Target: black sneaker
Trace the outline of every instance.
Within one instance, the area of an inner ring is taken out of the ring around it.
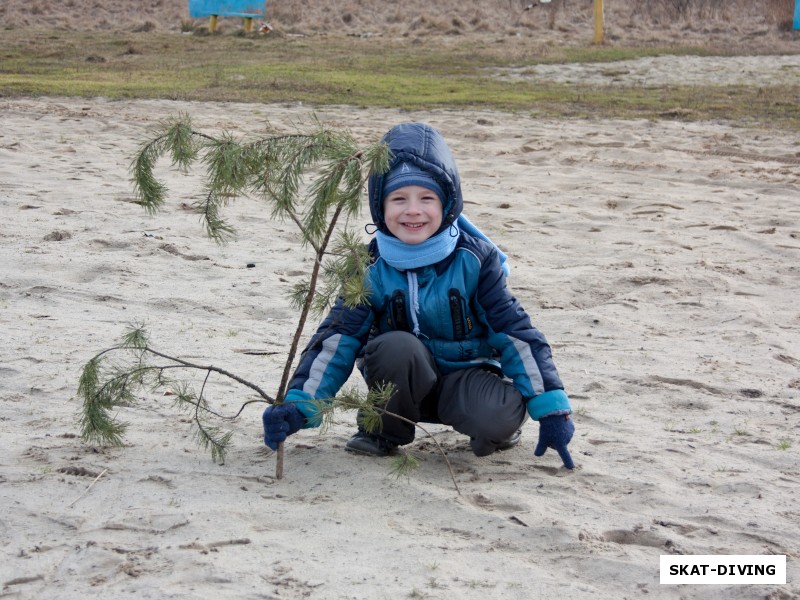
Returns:
[[[345,447],[347,451],[365,455],[383,457],[392,454],[397,446],[391,442],[378,436],[359,431],[348,441]]]
[[[502,450],[500,451],[511,449],[519,443],[521,436],[522,431],[523,430],[519,429],[507,439],[505,440],[497,446],[497,450]]]

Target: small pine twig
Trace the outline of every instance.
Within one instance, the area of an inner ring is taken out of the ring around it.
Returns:
[[[108,469],[106,468],[98,475],[96,477],[89,485],[84,491],[81,495],[71,502],[68,506],[70,508],[75,505],[78,501],[84,497],[101,477],[106,473]]]

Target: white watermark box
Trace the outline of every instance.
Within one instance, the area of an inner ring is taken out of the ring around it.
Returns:
[[[660,584],[667,584],[786,584],[786,555],[660,555]]]

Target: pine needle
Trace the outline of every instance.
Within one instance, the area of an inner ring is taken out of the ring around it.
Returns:
[[[398,479],[402,477],[408,478],[421,464],[421,459],[410,452],[405,451],[394,457],[390,471],[391,475]]]

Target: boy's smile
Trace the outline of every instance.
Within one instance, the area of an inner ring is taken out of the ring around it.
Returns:
[[[414,185],[399,188],[388,194],[384,200],[384,218],[386,226],[395,237],[407,244],[417,244],[425,241],[437,232],[442,223],[443,217],[442,202],[436,193],[425,187]]]

